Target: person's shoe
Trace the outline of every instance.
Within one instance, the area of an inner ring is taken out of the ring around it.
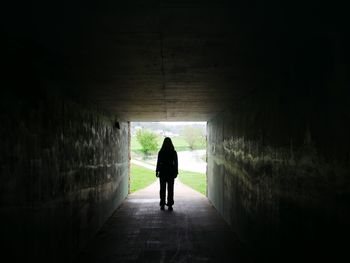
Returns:
[[[169,206],[168,209],[169,211],[173,211],[173,207],[171,206]]]
[[[160,205],[160,210],[164,210],[164,205],[162,205],[161,207]]]

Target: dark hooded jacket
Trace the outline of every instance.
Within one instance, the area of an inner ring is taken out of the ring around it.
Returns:
[[[159,176],[162,177],[171,177],[176,178],[178,173],[178,162],[177,153],[175,150],[171,151],[164,151],[160,150],[158,154],[158,158],[157,163],[156,172],[159,172]]]

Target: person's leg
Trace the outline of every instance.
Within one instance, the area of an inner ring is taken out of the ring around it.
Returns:
[[[169,206],[169,210],[170,208],[171,210],[174,203],[174,178],[168,178],[167,181],[168,194],[167,199],[167,205]]]
[[[166,179],[161,177],[159,177],[160,185],[160,204],[161,208],[164,208],[165,203],[166,187]]]

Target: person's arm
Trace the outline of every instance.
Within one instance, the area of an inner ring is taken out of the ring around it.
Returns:
[[[177,152],[175,151],[174,161],[175,169],[175,179],[177,177],[178,173],[178,161]]]
[[[160,154],[158,151],[158,155],[156,169],[156,177],[159,177],[160,161]]]

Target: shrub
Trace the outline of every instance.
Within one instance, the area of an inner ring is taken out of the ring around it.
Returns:
[[[204,132],[203,131],[201,128],[186,126],[183,131],[183,136],[185,140],[188,144],[191,150],[193,150],[196,144],[205,144]]]
[[[142,148],[141,151],[146,155],[152,152],[154,152],[158,149],[157,136],[156,134],[150,131],[146,130],[138,130],[136,133],[136,137]]]

